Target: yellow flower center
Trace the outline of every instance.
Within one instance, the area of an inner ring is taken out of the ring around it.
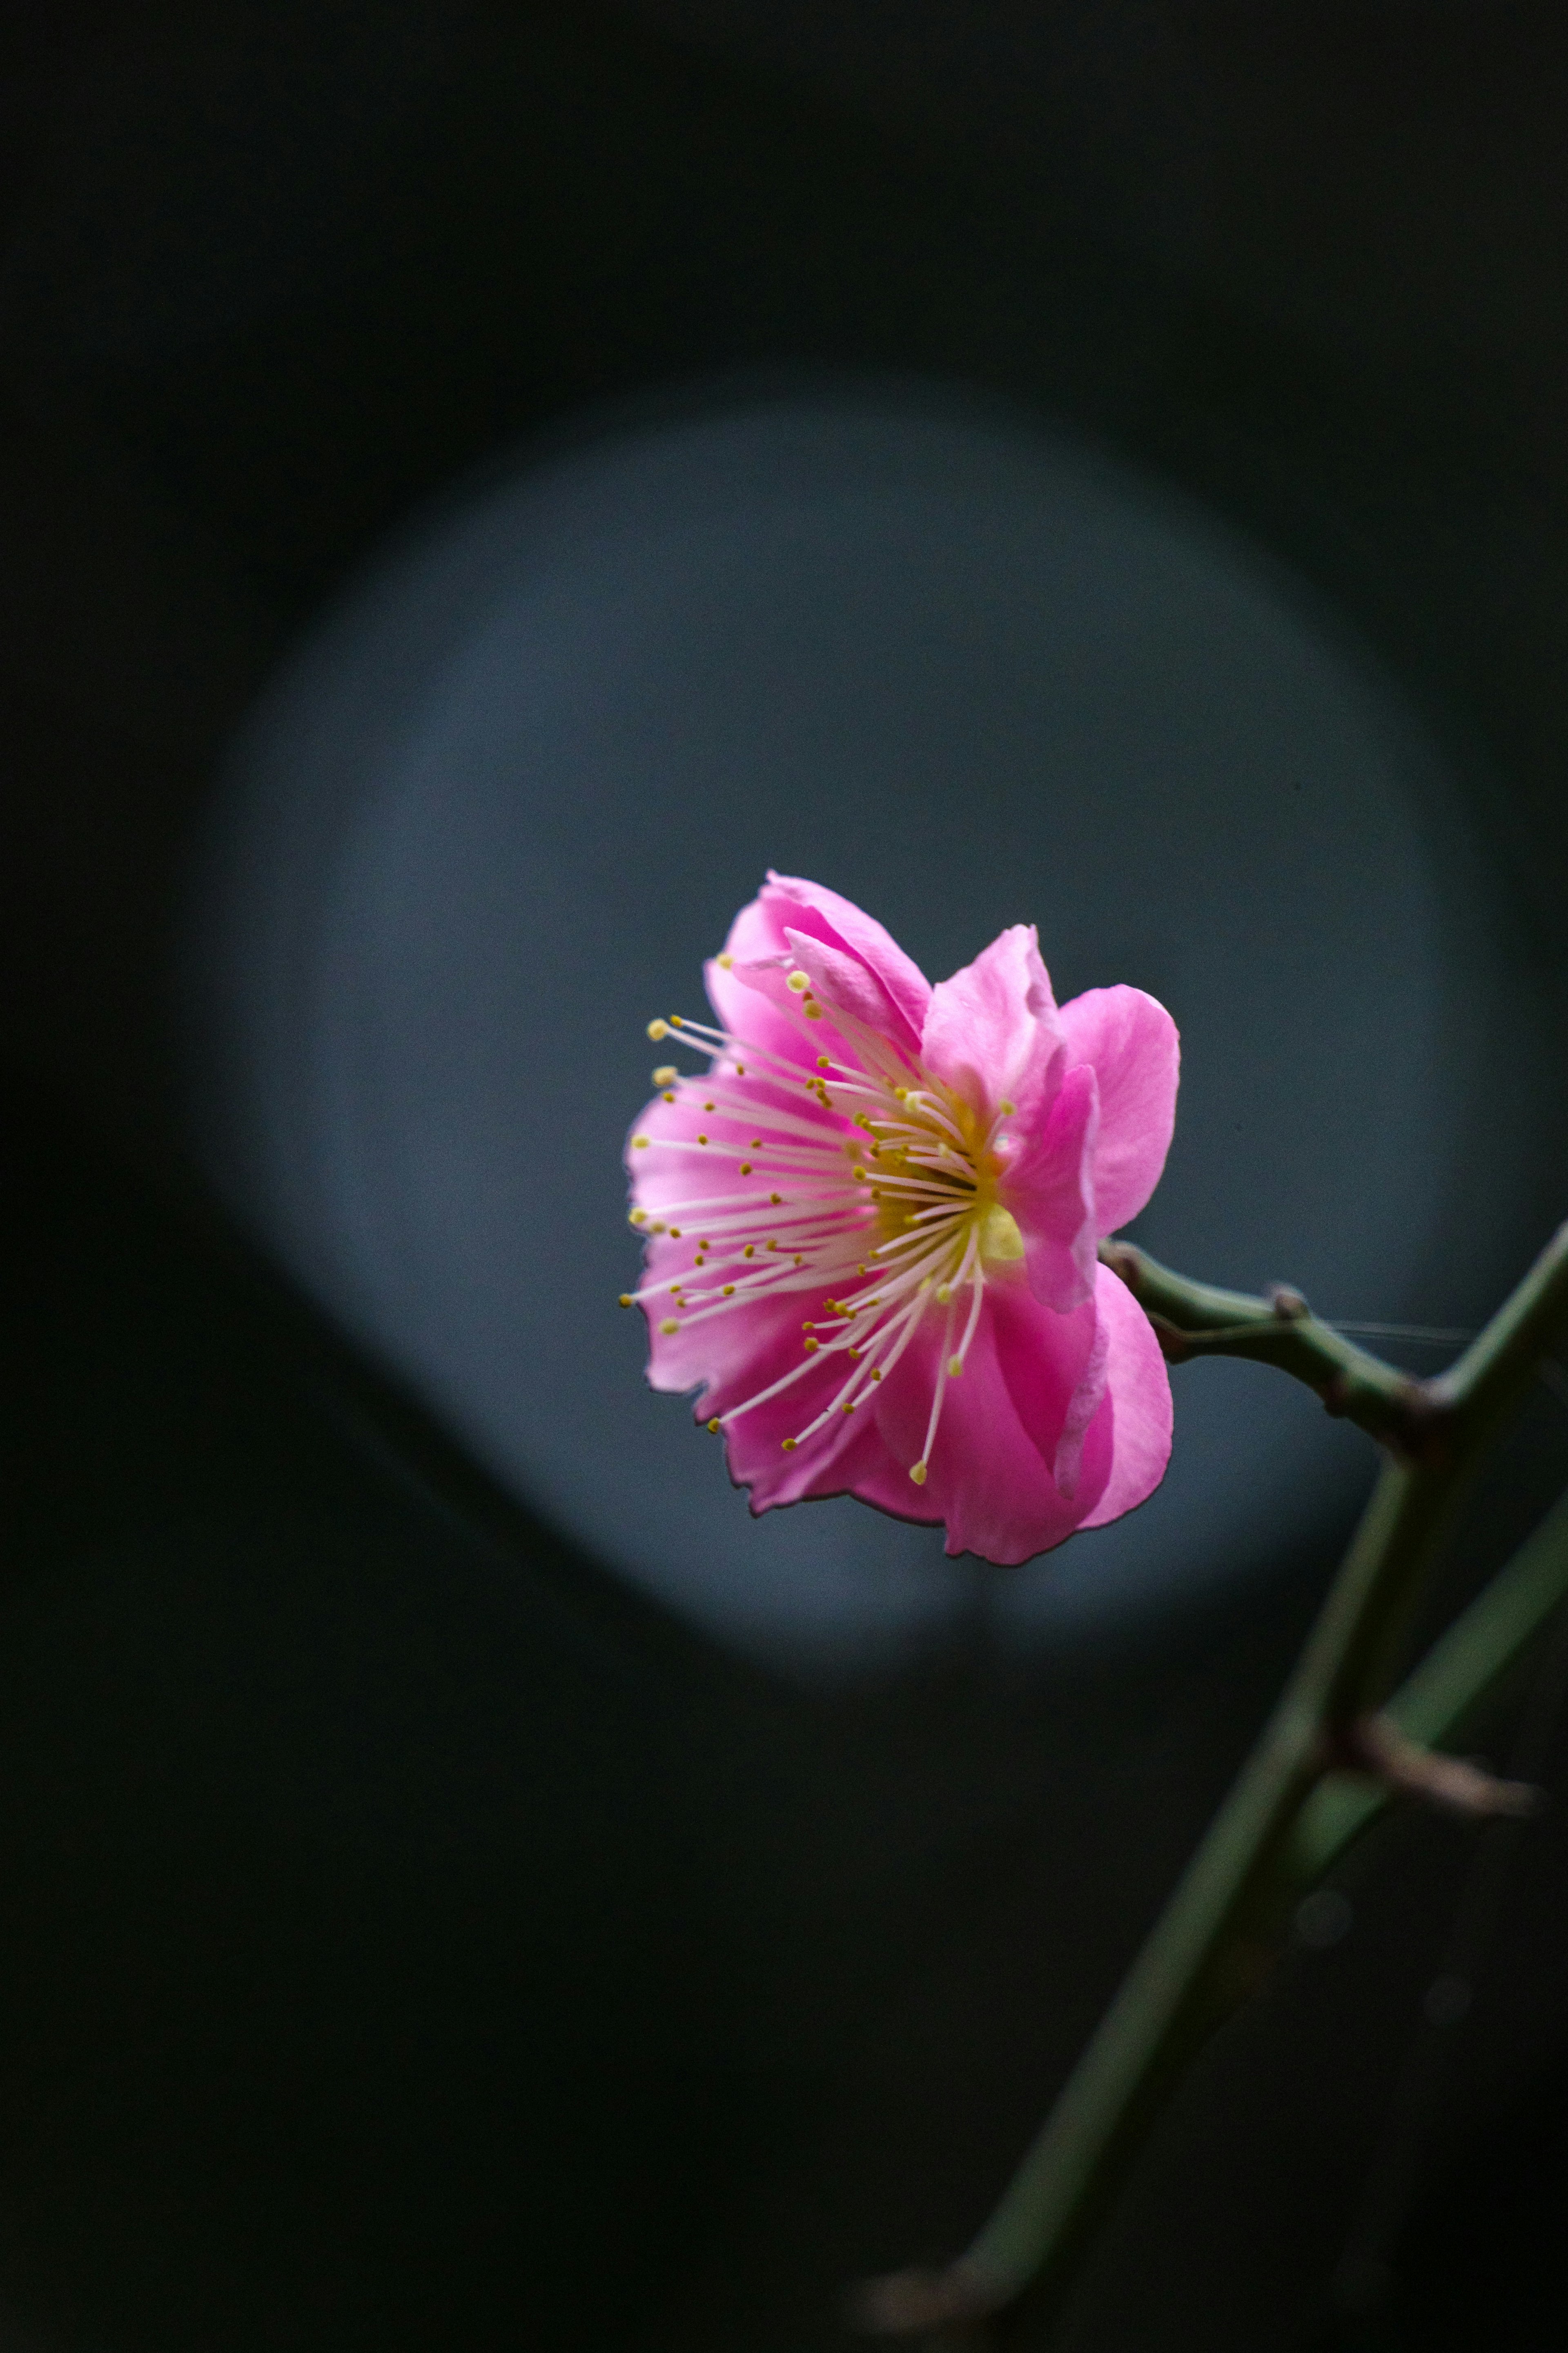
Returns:
[[[995,1128],[950,1091],[931,1086],[915,1094],[903,1091],[886,1116],[863,1115],[858,1123],[872,1140],[869,1152],[855,1144],[849,1156],[866,1167],[877,1206],[879,1238],[886,1243],[929,1220],[933,1210],[958,1209],[963,1214],[942,1219],[956,1266],[963,1258],[972,1234],[982,1261],[995,1268],[1022,1261],[1026,1248],[1016,1221],[994,1195],[1004,1165],[990,1145]],[[924,1186],[924,1198],[910,1193],[911,1178]]]

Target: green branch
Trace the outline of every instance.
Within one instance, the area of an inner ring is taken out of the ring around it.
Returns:
[[[1196,1283],[1168,1270],[1130,1242],[1109,1241],[1100,1245],[1100,1259],[1124,1282],[1143,1308],[1169,1361],[1181,1364],[1199,1356],[1230,1356],[1269,1363],[1314,1389],[1330,1413],[1348,1419],[1401,1452],[1418,1453],[1431,1443],[1450,1406],[1431,1383],[1423,1382],[1362,1348],[1314,1316],[1300,1293],[1279,1286],[1266,1298]]]
[[[1443,1636],[1386,1704],[1384,1714],[1403,1734],[1429,1746],[1447,1746],[1463,1735],[1568,1595],[1568,1501],[1566,1495],[1515,1556]],[[1284,1857],[1285,1877],[1299,1893],[1322,1878],[1355,1840],[1386,1810],[1392,1794],[1362,1776],[1331,1771],[1315,1787],[1294,1823]]]
[[[1461,1619],[1379,1717],[1391,1655],[1463,1485],[1497,1424],[1532,1380],[1540,1357],[1568,1316],[1568,1226],[1563,1227],[1477,1341],[1445,1376],[1416,1383],[1319,1324],[1294,1293],[1266,1300],[1187,1282],[1126,1244],[1106,1244],[1101,1254],[1143,1304],[1169,1357],[1223,1353],[1260,1358],[1291,1373],[1386,1443],[1391,1453],[1307,1644],[1261,1738],[996,2209],[965,2254],[940,2273],[908,2272],[870,2284],[859,2302],[861,2321],[883,2333],[921,2334],[978,2322],[1031,2289],[1061,2291],[1098,2218],[1121,2185],[1153,2116],[1194,2052],[1250,1989],[1269,1957],[1288,1907],[1387,1801],[1387,1790],[1334,1769],[1344,1758],[1420,1757],[1406,1736],[1444,1737],[1494,1683],[1568,1588],[1568,1500]],[[1430,1775],[1434,1793],[1455,1776]]]

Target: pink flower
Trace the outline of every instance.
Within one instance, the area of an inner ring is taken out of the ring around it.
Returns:
[[[1139,1505],[1161,1481],[1170,1452],[1171,1399],[1165,1366],[1149,1323],[1122,1282],[1097,1262],[1097,1242],[1142,1208],[1162,1172],[1173,1129],[1179,1060],[1175,1025],[1156,1000],[1129,986],[1090,991],[1058,1008],[1032,926],[1010,926],[972,965],[933,987],[876,921],[820,885],[772,874],[705,972],[717,1027],[672,1018],[649,1028],[707,1059],[697,1076],[666,1067],[627,1145],[635,1225],[648,1238],[640,1301],[651,1329],[650,1383],[660,1391],[703,1391],[697,1417],[725,1435],[731,1476],[750,1489],[752,1511],[847,1491],[902,1518],[946,1524],[948,1549],[1013,1565]]]

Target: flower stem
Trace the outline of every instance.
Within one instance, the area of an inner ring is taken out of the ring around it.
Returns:
[[[1434,1398],[1434,1384],[1416,1379],[1360,1346],[1314,1316],[1300,1293],[1280,1286],[1266,1298],[1201,1284],[1175,1273],[1131,1243],[1109,1240],[1100,1246],[1100,1259],[1124,1282],[1143,1308],[1168,1359],[1178,1364],[1201,1355],[1242,1356],[1272,1364],[1314,1389],[1331,1413],[1353,1420],[1378,1440],[1414,1452],[1431,1436],[1435,1410],[1439,1420],[1447,1401]]]
[[[1260,1356],[1303,1379],[1387,1444],[1390,1454],[1317,1621],[1260,1739],[994,2213],[965,2253],[942,2273],[901,2273],[862,2292],[860,2318],[884,2333],[917,2334],[982,2320],[1021,2296],[1058,2294],[1184,2066],[1268,1967],[1290,1905],[1386,1802],[1386,1794],[1333,1767],[1344,1756],[1391,1753],[1402,1736],[1442,1737],[1464,1718],[1568,1589],[1568,1499],[1453,1628],[1387,1706],[1390,1728],[1376,1741],[1348,1736],[1384,1698],[1391,1657],[1463,1483],[1498,1423],[1529,1386],[1542,1351],[1568,1315],[1568,1226],[1563,1227],[1479,1338],[1444,1376],[1415,1383],[1320,1324],[1293,1293],[1270,1302],[1188,1282],[1126,1245],[1107,1244],[1101,1253],[1145,1306],[1169,1356],[1217,1353]]]

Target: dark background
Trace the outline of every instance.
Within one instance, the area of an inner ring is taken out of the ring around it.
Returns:
[[[1521,891],[1523,956],[1559,991],[1568,829],[1559,757],[1568,696],[1568,58],[1555,8],[1515,5],[978,7],[649,0],[645,7],[229,6],[12,10],[0,85],[0,684],[7,1324],[15,1364],[0,1643],[0,2305],[17,2347],[132,2349],[831,2345],[843,2279],[963,2240],[1047,2099],[1265,1708],[1328,1563],[1101,1669],[1020,1668],[961,1648],[879,1687],[813,1699],[710,1651],[501,1499],[226,1231],[185,1151],[171,946],[195,824],[231,729],[274,664],[381,533],[497,447],[600,402],[719,369],[895,366],[1004,393],[1157,468],[1293,562],[1483,761],[1482,815]],[[1561,2343],[1565,1834],[1560,1808],[1509,1856],[1470,2016],[1451,2031],[1420,2024],[1478,1858],[1451,1826],[1402,1821],[1350,1878],[1354,1929],[1328,1950],[1301,1946],[1194,2079],[1151,2151],[1070,2322],[1074,2348]],[[1381,2335],[1323,2334],[1341,2252],[1369,2244],[1402,2275]],[[1535,1441],[1477,1509],[1495,1547],[1562,1456],[1547,1398]]]

